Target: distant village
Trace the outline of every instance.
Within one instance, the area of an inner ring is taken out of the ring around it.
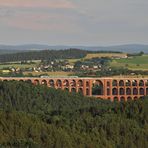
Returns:
[[[14,64],[18,64],[18,66],[19,67],[8,66],[7,68],[7,63],[5,67],[6,68],[1,69],[0,72],[0,73],[4,74],[15,73],[32,72],[36,73],[43,72],[53,72],[58,71],[71,72],[75,72],[79,70],[80,71],[101,71],[106,65],[109,61],[114,59],[129,58],[126,56],[114,56],[110,58],[106,57],[98,58],[94,58],[85,60],[81,59],[73,63],[69,62],[69,60],[65,60],[61,59],[57,60],[52,60],[40,61],[38,64],[34,62],[30,61],[25,61],[17,63]],[[27,67],[27,66],[24,67],[20,66],[19,65],[31,65]]]

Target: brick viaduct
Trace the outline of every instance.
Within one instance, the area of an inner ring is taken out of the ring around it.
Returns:
[[[18,78],[14,77],[0,77],[0,81],[8,81],[12,80],[21,81],[27,81],[32,83],[36,85],[40,84],[41,85],[47,85],[48,87],[52,87],[58,89],[66,90],[70,92],[79,92],[83,94],[85,96],[91,96],[104,99],[108,99],[112,101],[116,100],[120,101],[124,100],[124,101],[137,99],[148,95],[148,78],[74,78],[70,77],[66,78],[38,78],[30,77],[32,78],[22,77]]]

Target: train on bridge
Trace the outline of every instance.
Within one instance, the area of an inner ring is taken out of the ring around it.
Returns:
[[[14,81],[12,80],[20,81],[24,81],[32,83],[35,85],[45,85],[52,88],[66,90],[70,92],[82,93],[85,96],[94,97],[111,100],[112,101],[116,101],[114,100],[121,101],[134,100],[140,98],[142,98],[148,95],[148,78],[108,78],[110,77],[104,78],[89,78],[69,77],[55,77],[49,78],[51,77],[44,77],[40,78],[30,77],[32,78],[26,77],[0,77],[0,81]]]

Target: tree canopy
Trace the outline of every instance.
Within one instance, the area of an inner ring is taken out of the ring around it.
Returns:
[[[116,147],[125,148],[129,147],[134,148],[140,148],[138,147],[146,148],[148,145],[148,99],[125,102],[117,103],[119,102],[114,102],[106,101],[98,99],[84,97],[80,94],[71,93],[71,94],[66,91],[56,90],[52,88],[48,88],[45,86],[35,86],[28,82],[5,81],[0,83],[0,146],[7,147],[42,147],[65,148],[85,147],[87,148],[104,147],[104,148],[108,147],[112,148]]]
[[[36,60],[46,60],[63,59],[67,59],[82,58],[86,56],[88,51],[76,49],[69,49],[65,50],[50,50],[34,51],[29,51],[17,53],[9,54],[0,55],[0,62],[6,62],[19,61]]]

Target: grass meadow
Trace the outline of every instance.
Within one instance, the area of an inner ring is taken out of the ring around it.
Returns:
[[[69,76],[75,73],[71,72],[66,72],[62,71],[58,71],[56,72],[23,72],[24,75],[32,74],[33,76],[37,76],[46,74],[50,76]]]
[[[110,66],[115,67],[125,67],[132,70],[148,70],[148,55],[144,55],[142,56],[137,56],[125,59],[114,59],[110,64]]]

